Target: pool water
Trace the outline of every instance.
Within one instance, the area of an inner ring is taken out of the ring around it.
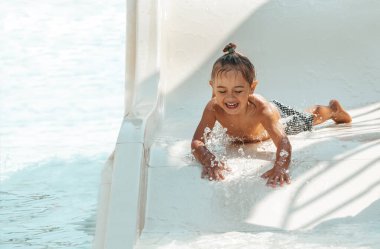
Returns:
[[[95,227],[95,218],[101,170],[107,158],[113,150],[123,115],[123,97],[125,66],[125,0],[100,1],[78,0],[36,1],[14,0],[16,1],[0,1],[1,47],[0,118],[0,243],[2,249],[19,248],[91,248]]]

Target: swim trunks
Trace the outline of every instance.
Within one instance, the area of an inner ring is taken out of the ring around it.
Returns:
[[[281,118],[280,122],[284,125],[285,133],[288,135],[294,135],[304,131],[311,131],[312,129],[314,115],[309,113],[304,112],[300,112],[288,106],[286,106],[274,100],[270,102],[275,104],[280,112]]]

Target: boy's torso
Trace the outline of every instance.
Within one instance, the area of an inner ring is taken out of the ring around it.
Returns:
[[[270,108],[274,111],[274,115],[279,119],[280,115],[276,107],[275,107],[268,102],[262,97],[258,95],[250,95],[246,113],[243,115],[230,115],[225,113],[223,109],[216,105],[215,110],[216,119],[223,127],[227,129],[227,134],[234,138],[238,141],[245,142],[258,142],[266,140],[270,138],[268,134],[262,124],[263,112],[264,108]]]

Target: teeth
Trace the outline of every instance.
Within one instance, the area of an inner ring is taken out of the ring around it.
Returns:
[[[226,103],[226,106],[230,108],[238,107],[236,106],[239,104],[236,103]]]

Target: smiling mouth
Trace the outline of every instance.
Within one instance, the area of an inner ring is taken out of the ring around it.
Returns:
[[[237,103],[225,103],[225,106],[229,109],[236,109],[237,108],[239,104]]]

